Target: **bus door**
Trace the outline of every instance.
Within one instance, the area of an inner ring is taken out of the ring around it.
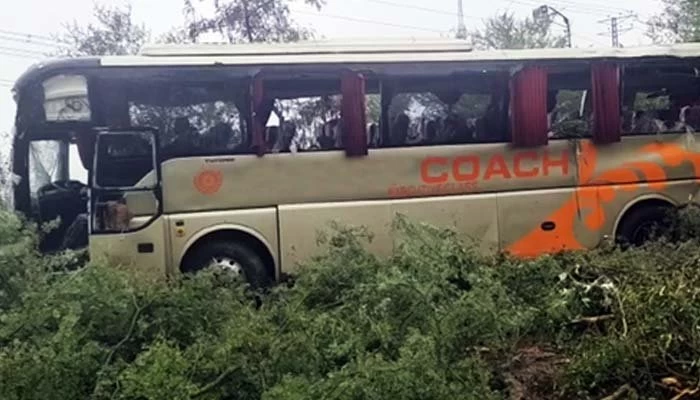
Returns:
[[[90,253],[93,260],[103,260],[113,265],[132,267],[156,276],[167,273],[166,254],[165,225],[162,217],[162,200],[161,179],[157,136],[155,131],[147,129],[116,130],[98,132],[95,145],[94,163],[91,174],[90,187]]]

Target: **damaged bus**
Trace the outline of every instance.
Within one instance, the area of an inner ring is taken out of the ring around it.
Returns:
[[[428,42],[342,44],[330,42],[252,45],[176,45],[147,48],[137,56],[89,57],[47,62],[29,69],[14,86],[17,110],[13,148],[14,208],[39,222],[57,221],[56,228],[42,238],[43,251],[88,247],[90,255],[168,275],[215,266],[240,274],[251,284],[264,285],[294,271],[298,264],[320,252],[316,234],[334,222],[366,227],[375,235],[368,248],[382,256],[392,251],[391,222],[397,214],[439,226],[452,227],[486,251],[502,251],[525,257],[566,250],[591,249],[609,237],[638,244],[647,239],[651,226],[661,222],[667,210],[695,201],[700,173],[700,153],[694,132],[700,128],[700,44],[645,48],[473,51],[463,42]]]

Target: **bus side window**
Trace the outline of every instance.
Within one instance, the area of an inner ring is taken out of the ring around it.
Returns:
[[[383,147],[419,146],[425,145],[508,142],[507,113],[507,105],[504,84],[499,85],[498,80],[502,77],[475,73],[457,77],[443,77],[398,79],[390,83],[392,88],[387,92],[390,99],[387,109],[382,111],[388,114],[387,123],[388,135]]]
[[[268,148],[273,152],[307,151],[320,150],[337,150],[342,149],[341,113],[340,108],[342,96],[337,94],[319,96],[279,99],[278,106],[280,123],[272,133],[268,128]]]
[[[553,139],[578,138],[592,137],[591,90],[590,70],[587,68],[572,72],[555,72],[549,74],[548,113],[549,137]]]
[[[68,149],[67,144],[57,140],[42,140],[30,142],[29,150],[29,182],[31,194],[33,198],[37,197],[40,189],[56,181],[63,180],[68,177],[67,164],[68,159],[65,154]]]
[[[624,81],[623,112],[623,134],[628,135],[661,134],[669,134],[700,130],[700,97],[697,92],[700,87],[700,81],[696,76],[695,70],[681,66],[668,65],[663,67],[627,66],[623,77]]]
[[[78,147],[78,145],[74,144],[70,144],[69,149],[69,179],[80,182],[87,185],[88,179],[88,171],[83,164],[80,158]]]
[[[333,150],[341,150],[343,145],[342,139],[341,101],[342,97],[339,79],[328,77],[315,78],[306,76],[302,78],[288,79],[281,79],[269,78],[264,80],[264,95],[266,99],[272,100],[272,109],[266,119],[264,138],[267,152],[280,153]]]
[[[154,128],[158,130],[160,146],[165,158],[201,155],[227,154],[246,151],[248,146],[246,124],[240,106],[243,102],[245,91],[242,85],[229,87],[215,83],[204,83],[190,84],[186,83],[172,85],[150,84],[134,85],[129,92],[128,106],[131,126]]]

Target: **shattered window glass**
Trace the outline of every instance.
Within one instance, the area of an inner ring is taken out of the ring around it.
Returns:
[[[508,140],[507,115],[507,105],[505,94],[505,86],[499,84],[498,78],[494,78],[481,74],[472,75],[458,78],[421,78],[407,79],[393,84],[391,101],[388,109],[389,141],[383,146],[413,146],[424,145],[504,142]]]
[[[158,130],[160,146],[165,156],[184,156],[192,154],[208,154],[240,152],[247,148],[246,125],[235,96],[243,93],[227,93],[204,86],[198,87],[167,88],[159,87],[151,89],[154,93],[135,93],[137,98],[128,102],[131,126],[154,128]]]
[[[91,117],[91,112],[88,95],[87,81],[85,77],[77,75],[59,75],[50,78],[43,82],[44,98],[44,109],[46,121],[90,121]]]

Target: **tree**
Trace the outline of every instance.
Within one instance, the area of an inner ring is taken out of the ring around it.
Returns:
[[[177,27],[173,28],[169,31],[159,36],[155,41],[159,43],[170,44],[177,44],[194,43],[195,41],[190,34],[189,27],[185,26],[186,27]]]
[[[134,22],[132,16],[132,10],[130,5],[123,7],[112,7],[96,4],[94,10],[95,23],[91,23],[85,26],[79,25],[77,21],[64,25],[65,31],[55,36],[59,42],[67,44],[60,53],[66,56],[84,56],[123,55],[136,54],[150,38],[150,33],[145,26]]]
[[[496,15],[487,20],[483,29],[471,32],[470,39],[476,49],[516,49],[539,48],[561,48],[567,46],[567,39],[565,35],[552,33],[552,19],[546,16],[536,19],[528,18],[520,20],[516,19],[513,14],[505,12]],[[557,104],[553,114],[558,117],[552,123],[555,130],[571,131],[573,130],[580,131],[579,107],[583,96],[583,91],[576,91],[560,90],[557,95]],[[479,105],[478,98],[469,103],[467,109],[472,109]]]
[[[185,0],[185,14],[188,22],[185,27],[175,27],[155,40],[162,43],[181,43],[196,42],[201,35],[208,33],[221,33],[230,43],[294,41],[310,37],[312,33],[308,29],[297,26],[291,19],[289,7],[290,0],[236,0],[222,1],[214,0],[214,13],[211,17],[196,19],[195,14],[195,6],[191,0]],[[68,56],[137,54],[151,36],[147,28],[134,22],[131,7],[107,7],[96,4],[94,14],[97,22],[83,27],[76,22],[65,26],[65,32],[55,37],[68,45],[61,53]],[[132,122],[138,125],[158,127],[162,134],[162,143],[167,143],[169,139],[173,139],[172,128],[176,119],[187,117],[200,134],[210,131],[217,123],[238,121],[238,111],[236,105],[228,103],[210,102],[201,104],[194,104],[176,108],[157,105],[144,105],[131,109]],[[305,0],[306,3],[320,8],[325,0]],[[238,133],[236,140],[241,140]]]
[[[548,18],[544,18],[535,20],[530,18],[522,20],[516,19],[512,13],[504,12],[505,13],[495,15],[487,20],[483,29],[472,31],[469,36],[470,39],[475,48],[482,49],[512,49],[565,47],[567,42],[565,35],[552,34],[552,21]]]
[[[204,33],[221,33],[230,43],[277,42],[287,42],[301,40],[312,37],[312,31],[294,23],[290,14],[289,4],[296,0],[213,0],[214,10],[213,17],[195,18],[195,6],[192,0],[185,0],[185,12],[190,21],[189,28],[190,37],[195,40]],[[325,4],[325,0],[302,0],[307,4],[320,8]]]
[[[665,43],[696,42],[700,41],[700,0],[662,0],[664,5],[663,12],[651,18],[648,22],[648,30],[647,35],[656,43]]]

